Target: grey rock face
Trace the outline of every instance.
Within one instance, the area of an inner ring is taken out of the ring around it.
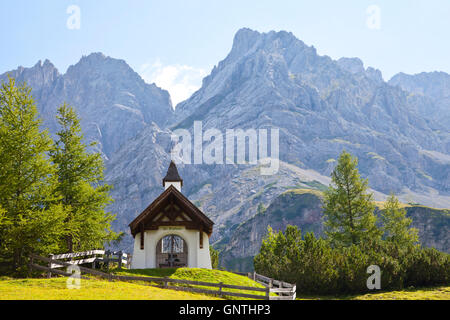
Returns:
[[[414,109],[422,116],[427,119],[430,119],[439,123],[442,124],[444,130],[449,131],[450,123],[450,75],[444,72],[424,72],[416,75],[409,75],[402,73],[397,74],[389,80],[389,84],[400,87],[411,94],[409,98],[414,106]]]
[[[108,161],[105,179],[108,183],[113,185],[114,189],[110,192],[115,202],[109,208],[112,212],[117,213],[117,218],[114,224],[114,229],[119,230],[126,231],[128,235],[120,246],[130,250],[132,242],[129,233],[128,224],[160,194],[164,191],[162,184],[164,173],[170,160],[169,154],[171,146],[170,133],[160,129],[156,124],[152,123],[144,128],[135,138],[128,141],[126,145],[116,152],[110,161]]]
[[[295,225],[299,227],[304,235],[307,232],[314,232],[316,236],[322,235],[323,231],[322,218],[321,199],[317,192],[312,191],[310,192],[300,191],[288,191],[275,198],[265,211],[260,212],[250,219],[238,226],[232,233],[229,241],[221,246],[222,251],[220,264],[231,270],[253,271],[253,258],[259,251],[263,239],[266,234],[269,225],[275,232],[284,231],[287,225]]]
[[[337,64],[343,69],[353,74],[362,73],[366,72],[365,71],[363,63],[359,58],[348,58],[344,57],[337,60]]]
[[[424,156],[420,150],[428,150],[445,154],[449,153],[449,131],[437,131],[434,123],[430,123],[416,112],[408,93],[383,81],[380,72],[372,68],[365,69],[358,58],[345,58],[335,61],[326,56],[318,56],[314,47],[309,47],[288,32],[259,33],[248,29],[242,29],[236,35],[231,53],[204,79],[202,88],[189,99],[178,105],[172,128],[191,128],[194,120],[201,120],[207,127],[215,127],[223,130],[227,128],[251,128],[274,127],[280,128],[280,156],[283,161],[326,173],[328,165],[327,160],[336,158],[342,149],[346,149],[360,158],[360,171],[370,180],[372,188],[387,193],[394,191],[400,194],[404,188],[425,191],[431,188],[448,196],[450,191],[446,186],[446,177],[434,170],[423,170],[440,166],[433,160]]]
[[[7,73],[14,77],[18,83],[26,82],[32,89],[32,93],[45,126],[54,134],[58,129],[55,117],[57,108],[65,101],[76,109],[81,119],[81,125],[87,141],[95,141],[99,143],[95,150],[102,152],[104,156],[108,158],[124,143],[133,137],[152,121],[162,126],[173,115],[169,94],[156,86],[147,84],[124,61],[107,57],[100,53],[94,53],[81,59],[77,64],[69,67],[66,74],[61,75],[47,59],[43,64],[39,62],[32,68],[22,68],[0,75],[0,81],[7,80]]]

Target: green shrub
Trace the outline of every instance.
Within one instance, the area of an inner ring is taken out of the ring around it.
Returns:
[[[356,245],[352,245],[348,247],[333,247],[330,242],[321,238],[317,238],[310,232],[302,239],[300,230],[294,226],[288,226],[285,232],[274,233],[270,227],[268,234],[263,241],[259,254],[255,257],[254,262],[255,271],[266,276],[292,283],[296,283],[298,292],[306,294],[348,294],[370,292],[366,285],[369,275],[366,269],[371,265],[376,265],[380,267],[381,273],[381,290],[398,290],[412,286],[417,287],[441,285],[448,285],[450,281],[450,255],[430,248],[423,248],[418,245],[401,245],[392,241],[380,240],[368,240]]]
[[[414,249],[407,258],[405,262],[408,268],[407,269],[405,283],[406,286],[425,286],[447,284],[450,282],[450,255],[440,252],[433,248],[426,248],[422,249]]]

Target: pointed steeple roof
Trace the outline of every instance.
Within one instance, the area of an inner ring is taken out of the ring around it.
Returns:
[[[163,186],[165,182],[181,182],[181,186],[183,185],[183,181],[180,176],[178,172],[177,168],[174,162],[172,160],[171,162],[166,175],[163,179]]]
[[[138,233],[142,231],[141,227],[147,230],[156,230],[160,226],[167,226],[180,225],[192,230],[202,230],[211,236],[213,229],[214,222],[210,219],[175,187],[171,185],[160,195],[140,214],[129,224],[130,230],[133,237]],[[184,219],[184,221],[172,221],[175,217],[171,214],[172,210],[179,212],[186,215],[189,219]],[[161,213],[167,216],[171,221],[166,221],[159,218]]]

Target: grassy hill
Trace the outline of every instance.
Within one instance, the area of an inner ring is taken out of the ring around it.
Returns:
[[[67,278],[37,279],[12,279],[4,278],[0,280],[0,300],[211,300],[220,298],[205,295],[157,288],[145,285],[134,283],[114,281],[111,282],[103,280],[93,279],[87,280],[81,279],[81,289],[67,289],[66,284]]]
[[[22,279],[0,278],[0,300],[22,299],[31,300],[63,299],[76,300],[80,299],[111,300],[125,299],[136,300],[149,300],[153,299],[162,300],[182,300],[186,299],[201,300],[220,299],[215,296],[153,287],[148,284],[159,285],[161,283],[152,283],[140,281],[125,282],[121,281],[106,281],[89,276],[89,280],[81,279],[81,289],[67,289],[66,284],[67,278],[37,279]],[[113,274],[122,275],[157,277],[168,277],[174,279],[178,279],[216,283],[262,288],[263,286],[245,276],[238,275],[227,271],[202,269],[198,268],[170,268],[162,269],[111,270]],[[226,291],[260,295],[264,295],[264,292],[259,292],[226,288]],[[192,287],[211,289],[211,287],[188,285]],[[225,297],[229,299],[238,299],[235,297]]]
[[[262,288],[262,285],[245,276],[226,271],[211,269],[213,270],[198,268],[165,268],[163,269],[131,269],[113,270],[112,272],[119,275],[150,276],[148,277],[168,277],[174,279],[179,279],[217,283],[223,282],[224,284],[237,285]]]
[[[162,269],[136,269],[130,270],[126,269],[118,270],[113,270],[113,273],[120,275],[140,276],[157,277],[168,277],[172,279],[176,279],[217,283],[242,286],[260,288],[264,288],[264,286],[245,276],[239,275],[231,272],[219,270],[212,270],[197,268],[166,268]],[[228,289],[227,287],[226,291],[231,292],[236,292],[257,295],[264,295],[264,292],[259,292],[246,290]],[[210,289],[212,287],[197,286],[188,285],[191,287]],[[230,299],[241,299],[243,298],[230,297],[226,297]]]

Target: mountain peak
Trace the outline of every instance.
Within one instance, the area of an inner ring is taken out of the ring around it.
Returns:
[[[142,79],[124,60],[110,57],[100,52],[96,52],[88,55],[83,55],[78,63],[70,66],[67,71],[66,76],[70,76],[74,73],[77,74],[81,72],[88,75],[95,78],[99,75],[109,75],[113,77],[117,77],[117,81],[118,80],[123,77],[128,77],[136,79]]]
[[[239,30],[238,30],[234,37],[232,50],[231,52],[237,54],[235,55],[240,55],[245,53],[246,52],[254,45],[261,35],[262,34],[258,32],[248,28],[243,28]]]
[[[104,54],[100,52],[95,52],[88,55],[83,55],[78,64],[86,64],[98,66],[102,67],[103,66],[109,64],[121,65],[125,65],[128,66],[128,65],[124,60],[120,59],[113,58]]]
[[[101,60],[105,60],[110,57],[108,57],[104,54],[101,52],[93,52],[86,56],[87,55],[83,55],[81,59],[82,60],[97,60],[95,61]]]
[[[40,60],[31,68],[34,69],[39,69],[52,70],[56,70],[56,68],[52,62],[50,60],[46,59],[45,59],[43,63],[42,60]],[[22,67],[22,69],[26,69],[24,68]]]
[[[343,57],[336,61],[340,67],[353,74],[363,72],[365,71],[364,66],[362,60],[356,57],[352,58]]]
[[[102,152],[105,158],[109,158],[122,144],[133,137],[149,123],[153,122],[162,127],[170,118],[173,112],[168,93],[154,85],[149,85],[123,60],[111,58],[98,52],[83,57],[76,63],[68,68],[64,75],[60,75],[57,70],[49,60],[40,60],[31,68],[20,67],[16,70],[0,75],[0,83],[9,74],[16,79],[17,83],[25,83],[32,88],[37,107],[44,120],[44,124],[53,135],[59,128],[54,117],[58,105],[65,101],[76,109],[81,119],[80,123],[87,142],[94,141],[98,143],[96,147],[90,150]]]
[[[236,32],[234,39],[235,37],[235,42],[236,40],[236,39],[240,39],[242,37],[246,37],[254,35],[258,36],[262,34],[261,33],[255,30],[245,27],[244,27],[240,29]]]
[[[282,47],[288,47],[292,43],[296,42],[300,44],[305,45],[301,40],[297,39],[293,33],[281,30],[282,31],[272,31],[265,33],[261,33],[257,31],[253,30],[249,28],[240,28],[234,36],[232,52],[237,55],[245,53],[248,51],[258,43],[262,45],[266,45],[272,42],[280,41]]]

